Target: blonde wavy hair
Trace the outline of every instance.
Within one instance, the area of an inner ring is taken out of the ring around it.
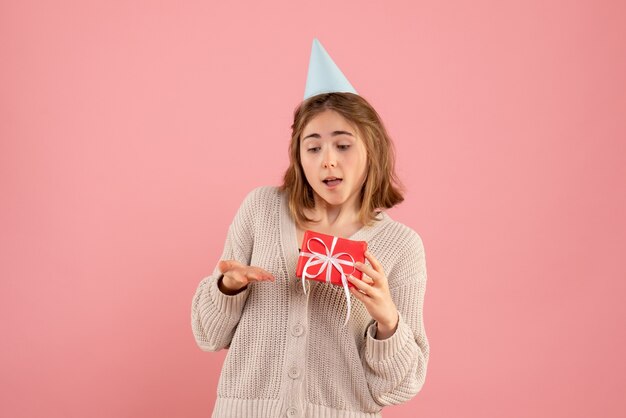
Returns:
[[[405,189],[395,173],[395,152],[393,144],[377,112],[363,97],[356,94],[332,92],[314,96],[304,101],[295,109],[291,140],[288,152],[290,164],[285,173],[279,190],[288,194],[289,209],[297,224],[302,228],[306,222],[317,222],[305,215],[304,208],[311,209],[315,207],[313,191],[305,176],[300,159],[300,138],[305,127],[316,115],[328,109],[338,112],[357,129],[364,143],[367,153],[367,176],[361,191],[359,218],[364,225],[371,226],[381,208],[390,208],[404,201],[403,193]]]

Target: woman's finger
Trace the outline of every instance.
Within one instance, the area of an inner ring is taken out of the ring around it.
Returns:
[[[359,300],[365,303],[369,302],[368,297],[367,295],[361,292],[355,288],[350,288],[350,293],[356,297]]]
[[[260,268],[256,267],[250,267],[246,269],[246,273],[245,273],[247,277],[253,280],[260,281],[273,281],[275,280],[272,274]]]
[[[235,260],[221,260],[218,264],[218,268],[222,274],[228,273],[232,278],[242,283],[246,283],[251,280],[258,281],[276,281],[273,275],[267,271],[259,267],[253,266],[246,266]]]
[[[269,272],[263,269],[259,268],[258,269],[259,273],[263,278],[268,280],[271,281],[275,281],[275,277]]]
[[[266,277],[270,280],[275,280],[275,279],[274,275],[267,271],[259,268],[260,273],[264,276]]]
[[[356,262],[358,263],[355,263],[355,268],[369,276],[374,282],[380,278],[380,273],[373,269],[373,267],[360,262]]]
[[[372,286],[371,286],[363,281],[358,279],[351,275],[348,276],[348,281],[352,283],[353,285],[367,294],[371,294],[373,289]]]
[[[374,283],[374,280],[365,274],[362,274],[361,280],[371,285],[375,284]]]
[[[241,265],[237,262],[233,260],[220,260],[218,264],[218,268],[222,274],[226,272],[236,268],[241,267]]]
[[[365,255],[367,259],[370,263],[374,269],[376,271],[384,275],[384,273],[383,268],[381,264],[374,256],[370,251],[365,251]]]

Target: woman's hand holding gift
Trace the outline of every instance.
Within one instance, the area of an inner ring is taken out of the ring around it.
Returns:
[[[370,315],[373,319],[377,321],[377,328],[376,339],[386,339],[393,335],[397,327],[398,321],[398,312],[395,304],[392,299],[389,289],[387,279],[381,264],[369,251],[365,251],[365,256],[371,265],[367,265],[359,262],[355,263],[355,268],[363,273],[361,280],[348,275],[348,279],[355,287],[350,287],[350,293],[364,304]]]

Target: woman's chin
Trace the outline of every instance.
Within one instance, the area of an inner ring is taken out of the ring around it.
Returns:
[[[344,204],[346,200],[341,196],[326,192],[326,193],[319,194],[320,199],[327,205],[332,206],[338,206]]]

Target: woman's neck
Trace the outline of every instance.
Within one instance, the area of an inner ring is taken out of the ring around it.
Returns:
[[[353,224],[359,222],[359,209],[356,204],[356,199],[352,199],[346,202],[342,205],[329,205],[325,200],[318,196],[315,196],[316,206],[310,210],[310,217],[318,221],[316,224],[322,226],[332,227]]]

